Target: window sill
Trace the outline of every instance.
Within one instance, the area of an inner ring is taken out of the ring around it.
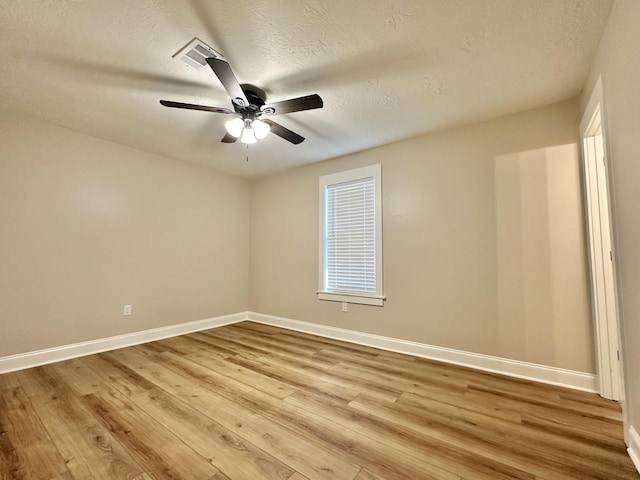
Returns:
[[[363,295],[318,291],[317,294],[319,300],[333,301],[338,302],[345,302],[355,304],[360,304],[376,306],[383,306],[387,297],[375,295]]]

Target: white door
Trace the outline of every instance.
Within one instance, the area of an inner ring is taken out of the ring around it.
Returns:
[[[585,179],[586,209],[588,224],[593,312],[595,324],[596,347],[600,393],[605,398],[620,400],[623,387],[621,374],[619,330],[617,311],[617,299],[615,286],[614,259],[611,235],[609,184],[607,177],[607,161],[602,119],[602,90],[599,80],[585,113],[581,125]]]

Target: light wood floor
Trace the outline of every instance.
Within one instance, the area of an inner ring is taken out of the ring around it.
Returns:
[[[625,451],[619,406],[594,395],[494,375],[252,323],[243,323],[0,376],[0,479],[94,479],[293,480],[552,479],[640,479]]]

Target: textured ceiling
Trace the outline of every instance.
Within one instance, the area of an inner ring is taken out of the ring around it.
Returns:
[[[285,168],[319,161],[430,132],[540,106],[577,95],[585,80],[611,6],[610,0],[229,0],[1,0],[0,7],[0,109],[28,115],[101,138],[238,175],[254,177]],[[295,146],[272,134],[247,150],[245,144],[221,144],[226,116],[213,113],[165,108],[158,103],[161,99],[231,108],[227,94],[210,68],[198,71],[171,57],[195,36],[226,56],[240,82],[264,88],[270,102],[316,93],[324,99],[324,109],[288,114],[274,120],[307,138]]]

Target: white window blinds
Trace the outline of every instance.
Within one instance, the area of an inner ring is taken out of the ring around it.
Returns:
[[[369,177],[352,181],[326,186],[326,291],[331,292],[358,293],[363,294],[376,293],[376,218],[375,177]]]
[[[318,299],[324,300],[382,306],[384,302],[382,275],[382,208],[381,165],[377,164],[319,177],[319,210],[320,230],[319,247],[319,282]]]

